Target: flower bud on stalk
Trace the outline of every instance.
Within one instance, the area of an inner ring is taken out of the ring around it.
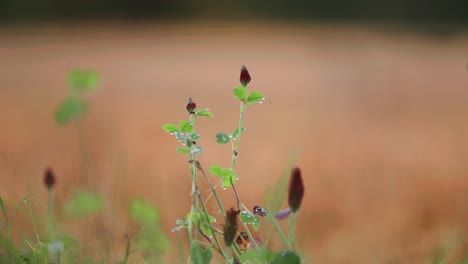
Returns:
[[[302,178],[301,171],[298,167],[294,167],[296,168],[293,168],[289,184],[288,201],[289,206],[294,213],[297,212],[300,207],[304,194],[304,186]]]
[[[251,77],[245,65],[244,64],[241,68],[240,78],[240,82],[244,87],[248,85],[251,80]]]
[[[55,181],[56,182],[54,173],[51,168],[47,168],[44,175],[44,184],[46,187],[46,188],[50,190],[55,185]]]
[[[187,111],[191,114],[195,113],[195,110],[197,106],[195,102],[191,99],[193,98],[189,98],[188,102],[186,106]]]

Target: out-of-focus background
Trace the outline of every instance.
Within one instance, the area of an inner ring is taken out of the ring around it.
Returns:
[[[177,256],[177,238],[170,230],[189,210],[190,177],[186,158],[176,153],[177,141],[161,130],[161,125],[186,118],[185,104],[191,96],[201,107],[208,107],[216,117],[202,120],[196,124],[205,152],[200,157],[202,164],[230,164],[230,147],[214,143],[214,135],[221,131],[232,131],[237,127],[238,103],[231,90],[238,85],[240,65],[246,64],[252,76],[249,88],[261,91],[266,97],[266,102],[248,107],[237,169],[240,178],[237,187],[242,201],[249,206],[265,203],[264,192],[277,181],[293,155],[303,171],[307,194],[298,218],[298,242],[308,261],[318,263],[420,263],[443,256],[454,264],[468,256],[468,121],[468,1],[393,1],[239,1],[233,2],[187,1],[28,1],[2,0],[0,5],[0,193],[10,213],[27,191],[34,198],[33,210],[38,219],[46,215],[47,195],[41,181],[44,169],[50,165],[57,175],[56,208],[60,208],[77,190],[91,186],[106,197],[106,208],[99,219],[98,229],[90,231],[85,224],[62,217],[63,228],[82,240],[84,250],[113,261],[124,256],[125,234],[136,233],[128,218],[128,202],[133,196],[145,199],[160,208],[163,227],[173,246],[168,256]],[[54,110],[68,93],[66,78],[69,69],[77,68],[96,69],[101,78],[100,89],[88,96],[91,106],[78,127],[74,125],[60,126],[54,122]],[[35,235],[27,211],[21,211],[14,225],[13,234],[17,244]],[[88,149],[92,166],[85,173],[81,141]],[[226,204],[235,202],[231,192],[223,193]],[[92,184],[85,179],[84,174],[92,175]]]

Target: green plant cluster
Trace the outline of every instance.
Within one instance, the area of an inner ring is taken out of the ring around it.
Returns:
[[[198,157],[204,150],[198,141],[201,137],[195,130],[198,116],[213,117],[212,113],[206,108],[196,110],[197,104],[190,98],[186,108],[189,114],[188,120],[181,120],[178,126],[174,124],[163,124],[163,130],[173,135],[182,146],[177,148],[177,152],[188,155],[190,167],[192,187],[191,206],[190,211],[185,218],[176,220],[177,227],[173,231],[185,230],[190,248],[188,262],[198,264],[211,263],[213,255],[212,251],[216,252],[228,263],[282,263],[297,264],[302,263],[302,259],[297,252],[298,248],[293,235],[296,211],[292,212],[289,228],[289,238],[283,233],[275,215],[266,212],[276,212],[281,202],[277,203],[277,209],[272,206],[267,209],[257,205],[253,210],[249,210],[240,200],[235,187],[240,175],[235,171],[242,135],[247,131],[243,124],[247,107],[265,101],[264,95],[257,91],[249,91],[248,86],[251,80],[251,76],[246,67],[242,66],[240,76],[240,86],[233,88],[233,94],[240,104],[240,116],[237,127],[232,133],[220,132],[213,137],[218,144],[231,144],[231,159],[230,166],[210,165],[207,169],[211,176],[207,174]],[[284,243],[285,249],[279,252],[273,252],[268,247],[269,240],[255,236],[254,232],[259,231],[262,222],[261,218],[268,222],[277,232]],[[226,189],[231,188],[236,198],[237,203],[227,210],[218,193],[219,187]],[[207,212],[207,203],[213,196],[218,206],[219,212],[224,221],[219,221]],[[206,197],[202,197],[198,185],[203,180],[210,186],[210,194]],[[302,200],[303,191],[301,195],[295,198]],[[289,189],[289,193],[297,191]],[[237,225],[240,221],[242,229]],[[285,189],[283,184],[279,189]],[[289,216],[291,209],[285,218]]]
[[[55,211],[59,211],[67,216],[67,220],[86,221],[99,217],[107,203],[104,197],[94,191],[82,190],[71,195],[62,208],[54,208],[54,194],[56,187],[57,177],[51,168],[47,168],[44,174],[44,185],[48,195],[47,212],[47,219],[35,219],[32,210],[32,200],[28,192],[9,216],[2,198],[0,195],[0,208],[2,212],[2,218],[0,218],[0,264],[32,264],[71,263],[100,264],[109,263],[107,259],[97,260],[82,255],[82,246],[79,242],[64,231],[59,224],[61,219],[57,219]],[[159,263],[161,255],[168,250],[169,243],[160,225],[160,215],[158,209],[148,202],[140,199],[132,199],[129,203],[128,214],[135,224],[140,226],[139,232],[132,237],[127,237],[127,247],[119,264],[126,264],[130,254],[140,252],[149,263]],[[68,76],[69,93],[57,107],[54,118],[58,125],[66,125],[73,122],[77,123],[86,111],[89,103],[86,98],[87,92],[97,89],[99,82],[99,78],[96,72],[89,70],[71,70]],[[22,210],[26,212],[30,219],[35,232],[35,240],[25,240],[25,247],[17,247],[12,241],[12,231],[15,218]],[[78,133],[82,133],[78,124],[76,124]]]

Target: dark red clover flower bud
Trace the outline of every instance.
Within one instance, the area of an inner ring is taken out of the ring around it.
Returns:
[[[187,111],[192,114],[192,112],[193,114],[197,106],[195,102],[191,99],[193,98],[189,98],[188,102],[186,106]]]
[[[247,86],[251,80],[251,77],[245,65],[242,65],[241,69],[240,78],[240,82],[243,86]]]
[[[297,212],[301,204],[304,194],[304,186],[300,168],[296,167],[294,168],[293,168],[289,184],[288,201],[289,206],[293,212]]]
[[[44,183],[47,188],[50,189],[54,186],[56,181],[54,173],[51,168],[47,168],[44,174]]]
[[[226,216],[226,220],[224,228],[224,238],[225,242],[228,247],[231,246],[234,241],[235,236],[238,228],[237,217],[239,213],[239,211],[231,207],[231,209],[227,211]]]

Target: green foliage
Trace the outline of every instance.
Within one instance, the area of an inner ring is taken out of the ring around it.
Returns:
[[[147,202],[139,199],[135,199],[131,201],[129,211],[130,215],[133,220],[141,225],[141,229],[137,236],[137,246],[142,250],[149,253],[158,254],[168,249],[168,243],[167,239],[163,233],[160,229],[159,224],[160,216],[157,210],[154,206]]]
[[[242,134],[245,130],[246,132],[246,128],[242,128],[241,130],[237,129],[233,132],[232,137],[234,139],[238,138],[240,134]]]
[[[70,72],[68,76],[68,83],[72,91],[79,92],[96,89],[99,82],[99,78],[98,74],[94,71],[90,70],[80,70],[76,69],[71,71]]]
[[[151,225],[157,222],[159,218],[159,215],[156,209],[150,204],[144,201],[136,199],[135,199],[131,202],[130,207],[130,215],[132,219],[136,221],[147,225]]]
[[[0,197],[0,208],[2,212],[3,216],[5,222],[8,223],[8,219],[5,208],[3,200],[1,196]]]
[[[73,95],[69,95],[57,108],[55,114],[55,119],[57,123],[61,125],[65,125],[71,121],[80,118],[82,114],[86,111],[87,105],[83,98],[79,96]]]
[[[206,108],[196,111],[196,115],[198,116],[202,116],[206,117],[213,118],[213,114],[210,112],[209,112],[208,108]]]
[[[220,166],[216,165],[211,165],[209,169],[210,172],[213,176],[222,178],[221,179],[221,183],[223,187],[228,187],[232,186],[231,181],[234,185],[237,179],[237,174],[229,169],[225,168],[221,168]]]
[[[194,242],[193,242],[191,246],[190,256],[193,264],[209,264],[211,263],[212,255],[212,250],[209,248],[204,248]]]
[[[251,213],[252,212],[246,211],[245,210],[240,212],[240,220],[245,224],[252,224],[253,229],[256,231],[258,231],[260,227],[260,219],[256,216]]]
[[[301,263],[301,259],[299,255],[296,253],[292,251],[288,250],[284,250],[276,254],[271,264],[299,264]]]
[[[216,218],[215,217],[205,213],[199,212],[197,212],[192,218],[190,212],[186,217],[186,221],[189,221],[191,218],[193,224],[201,229],[204,234],[212,238],[213,234],[213,233],[210,227],[212,223],[216,222]]]
[[[247,88],[243,86],[237,86],[233,91],[234,96],[239,99],[239,100],[244,101],[247,99]]]
[[[198,154],[203,152],[203,148],[200,146],[194,146],[196,147],[192,147],[190,151],[191,154]]]
[[[71,216],[76,217],[83,217],[96,214],[100,212],[104,205],[104,201],[102,197],[96,194],[88,193],[89,192],[80,191],[75,194],[66,204],[65,208],[67,213]]]
[[[55,121],[60,125],[65,125],[72,121],[79,119],[86,111],[88,107],[88,105],[84,97],[84,92],[96,89],[98,85],[99,81],[99,77],[97,73],[93,71],[89,70],[73,70],[69,72],[68,78],[68,84],[71,90],[69,95],[58,105],[55,111]]]
[[[178,127],[176,125],[172,124],[166,124],[162,126],[163,130],[169,133],[179,132],[180,131]]]
[[[221,132],[217,134],[216,133],[215,139],[217,143],[222,144],[226,144],[230,142],[231,138],[225,133]]]
[[[250,104],[252,104],[260,102],[263,100],[264,100],[264,96],[260,93],[256,91],[252,91],[249,95],[247,99],[247,103]]]
[[[198,141],[200,139],[200,135],[195,133],[187,133],[187,139],[190,141]]]
[[[190,149],[186,147],[180,147],[182,148],[177,148],[177,153],[185,154],[190,153]]]
[[[275,257],[275,253],[264,246],[263,246],[256,250],[252,249],[243,254],[239,257],[239,260],[243,263],[259,264],[262,263],[270,263]]]
[[[179,123],[179,127],[181,132],[192,132],[193,130],[193,125],[188,122],[189,121],[181,120]]]

